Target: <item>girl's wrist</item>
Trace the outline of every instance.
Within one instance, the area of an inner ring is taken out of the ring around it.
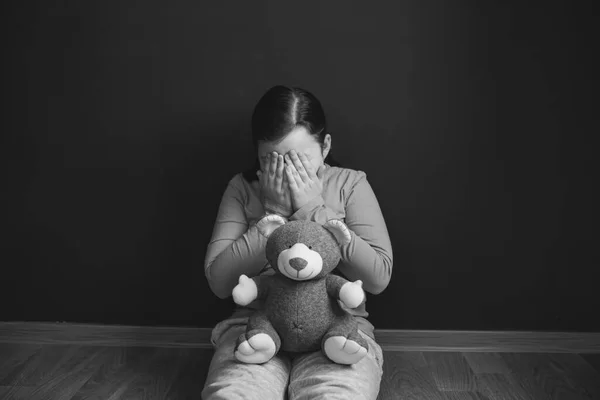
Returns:
[[[281,216],[285,218],[289,218],[293,213],[293,210],[286,210],[280,207],[277,207],[272,205],[266,204],[264,207],[265,215],[269,215],[276,214]]]

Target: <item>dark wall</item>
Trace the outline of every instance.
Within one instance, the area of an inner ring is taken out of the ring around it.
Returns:
[[[58,1],[5,5],[5,28],[2,136],[5,234],[1,252],[0,320],[42,320],[131,324],[211,326],[230,312],[232,302],[219,300],[209,290],[203,274],[203,259],[222,192],[230,178],[253,161],[248,124],[254,104],[268,87],[280,83],[305,87],[320,97],[328,114],[336,158],[349,167],[366,171],[384,212],[394,248],[394,274],[387,292],[368,298],[373,322],[378,328],[564,330],[600,331],[598,283],[593,276],[598,263],[596,213],[597,160],[589,136],[598,131],[597,70],[592,65],[591,12],[556,3],[538,7],[484,2],[339,2],[240,2],[205,5],[201,2],[90,2]]]

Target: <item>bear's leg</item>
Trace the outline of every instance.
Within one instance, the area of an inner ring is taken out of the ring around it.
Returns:
[[[323,353],[332,361],[339,364],[349,365],[354,364],[361,360],[368,352],[368,342],[359,334],[357,322],[351,315],[348,314],[337,318],[323,338],[322,345]]]
[[[239,336],[234,350],[234,354],[237,359],[243,363],[256,364],[261,364],[270,360],[278,351],[281,345],[281,341],[279,336],[273,327],[267,316],[262,311],[256,311],[249,319],[247,326],[246,332]]]

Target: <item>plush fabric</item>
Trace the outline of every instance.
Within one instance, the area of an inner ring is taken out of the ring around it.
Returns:
[[[355,307],[364,301],[364,293],[360,286],[330,272],[336,267],[341,258],[339,238],[348,230],[339,220],[325,226],[315,222],[303,220],[287,222],[280,221],[279,226],[267,232],[266,256],[276,273],[270,276],[261,275],[250,279],[243,275],[233,294],[234,300],[242,305],[256,299],[264,300],[265,308],[256,311],[249,319],[246,332],[239,337],[235,349],[236,358],[241,362],[264,363],[281,350],[289,352],[307,352],[322,349],[331,361],[343,364],[352,364],[360,360],[368,351],[368,342],[359,334],[356,320],[340,306],[339,302],[356,302]],[[278,223],[277,219],[273,219],[274,224]]]

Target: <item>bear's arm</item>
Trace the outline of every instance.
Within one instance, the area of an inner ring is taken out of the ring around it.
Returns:
[[[335,299],[339,299],[340,291],[343,285],[350,282],[342,277],[333,274],[329,274],[326,278],[326,284],[327,292],[329,296]]]
[[[259,275],[251,278],[255,283],[257,287],[257,299],[262,300],[266,298],[268,294],[272,281],[272,276]]]

